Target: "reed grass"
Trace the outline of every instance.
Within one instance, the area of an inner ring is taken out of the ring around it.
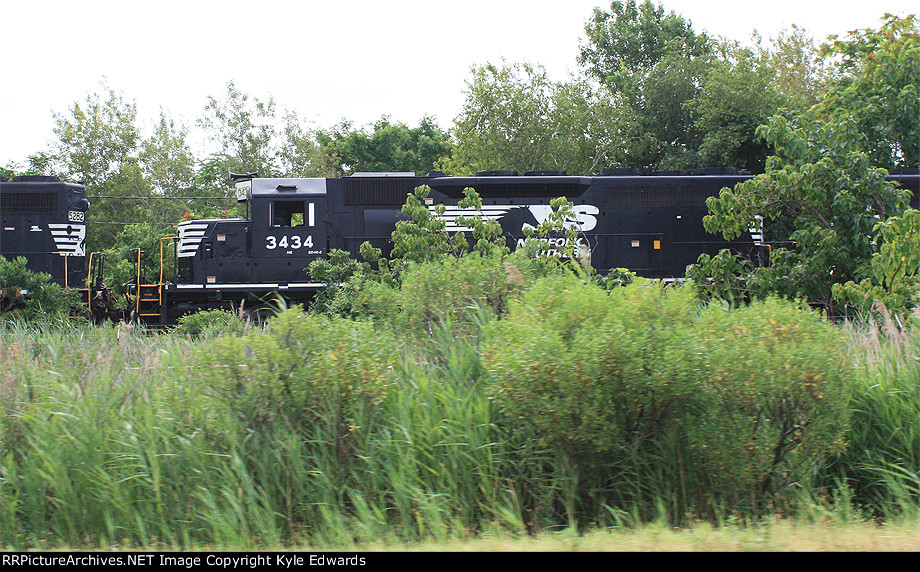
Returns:
[[[253,425],[217,396],[191,357],[211,340],[145,332],[124,327],[88,327],[70,323],[28,325],[0,322],[0,546],[16,549],[59,547],[106,548],[197,548],[272,549],[311,546],[367,546],[408,542],[466,542],[472,539],[547,534],[561,530],[637,529],[650,522],[670,527],[702,521],[724,526],[763,518],[714,493],[705,466],[694,463],[685,436],[676,431],[632,449],[627,456],[593,462],[571,457],[538,437],[526,421],[508,416],[497,404],[486,381],[479,347],[483,321],[495,319],[473,309],[471,322],[459,329],[448,320],[433,330],[426,345],[405,346],[394,363],[392,384],[374,414],[358,412],[344,463],[337,428],[322,423],[307,427],[279,417],[270,424]],[[920,451],[920,327],[915,324],[888,331],[879,324],[847,327],[856,361],[849,447],[817,472],[813,487],[802,488],[772,506],[775,515],[839,523],[914,518],[918,515]]]

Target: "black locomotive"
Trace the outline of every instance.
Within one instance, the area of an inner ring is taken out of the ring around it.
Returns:
[[[551,213],[551,199],[564,196],[574,204],[575,219],[568,222],[578,231],[580,245],[590,250],[592,266],[602,273],[615,268],[627,268],[640,276],[667,279],[683,277],[687,266],[704,253],[712,255],[727,247],[762,263],[764,238],[760,231],[753,231],[730,243],[704,231],[705,199],[750,177],[726,170],[643,175],[633,170],[608,170],[595,177],[569,176],[562,172],[484,172],[472,177],[448,177],[436,172],[421,177],[411,173],[367,173],[341,178],[273,178],[243,177],[236,185],[237,199],[249,206],[246,218],[189,220],[178,225],[176,236],[164,237],[164,244],[174,241],[175,278],[145,281],[140,275],[129,291],[130,313],[147,324],[172,324],[183,314],[208,308],[257,308],[277,292],[293,302],[305,302],[324,285],[311,279],[307,270],[311,262],[338,248],[356,255],[365,240],[386,253],[391,249],[389,241],[408,194],[421,185],[429,186],[428,206],[445,205],[444,219],[449,231],[467,230],[457,224],[456,216],[475,214],[499,221],[512,249],[525,239],[524,228],[540,224]],[[3,235],[0,250],[6,256],[27,256],[31,269],[44,271],[69,288],[80,288],[98,315],[108,292],[101,284],[100,263],[85,263],[86,203],[85,188],[50,178],[17,178],[0,186]],[[464,212],[457,206],[466,188],[474,188],[483,200],[479,213]],[[917,207],[920,176],[916,171],[890,177],[914,192],[912,206]]]
[[[62,182],[58,177],[22,176],[13,178],[13,182],[0,181],[0,217],[2,224],[0,235],[0,253],[10,258],[20,256],[28,258],[30,270],[51,274],[52,280],[66,286],[82,287],[84,283],[86,270],[85,262],[86,216],[89,205],[83,185]]]

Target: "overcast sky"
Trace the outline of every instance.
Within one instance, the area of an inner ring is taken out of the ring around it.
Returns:
[[[280,108],[293,110],[318,127],[330,127],[343,118],[363,126],[386,114],[413,127],[423,115],[434,116],[445,130],[460,111],[471,65],[523,61],[544,65],[553,79],[564,79],[577,69],[576,59],[585,24],[595,7],[609,8],[609,0],[467,0],[454,2],[409,0],[249,0],[159,0],[153,3],[128,0],[4,0],[0,14],[0,52],[4,68],[0,74],[0,165],[24,161],[28,155],[48,148],[53,137],[53,112],[66,114],[69,106],[100,89],[102,79],[137,105],[142,128],[150,124],[162,108],[191,127],[202,114],[209,95],[222,98],[231,79],[242,92],[264,100],[271,96]],[[885,11],[903,16],[913,12],[915,1],[783,0],[744,3],[737,0],[659,0],[661,4],[691,20],[694,29],[747,42],[755,29],[767,38],[795,23],[819,39],[858,28],[877,27]]]

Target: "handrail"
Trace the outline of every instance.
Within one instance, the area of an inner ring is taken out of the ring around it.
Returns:
[[[158,286],[158,299],[161,307],[163,303],[162,296],[163,289],[164,267],[164,241],[173,241],[179,238],[175,236],[170,236],[160,238],[160,270]]]
[[[141,287],[141,248],[136,248],[137,254],[136,279],[136,309],[135,311],[136,315],[140,315]]]
[[[90,309],[92,305],[92,287],[90,283],[92,275],[92,270],[93,258],[96,253],[95,252],[91,252],[88,259],[87,266],[86,278],[87,300],[87,308]]]

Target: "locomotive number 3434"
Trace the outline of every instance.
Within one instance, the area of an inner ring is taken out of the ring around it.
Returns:
[[[303,247],[313,248],[313,241],[312,234],[302,239],[299,235],[277,237],[272,235],[266,236],[266,248],[272,250],[277,248],[288,249],[299,249]]]

